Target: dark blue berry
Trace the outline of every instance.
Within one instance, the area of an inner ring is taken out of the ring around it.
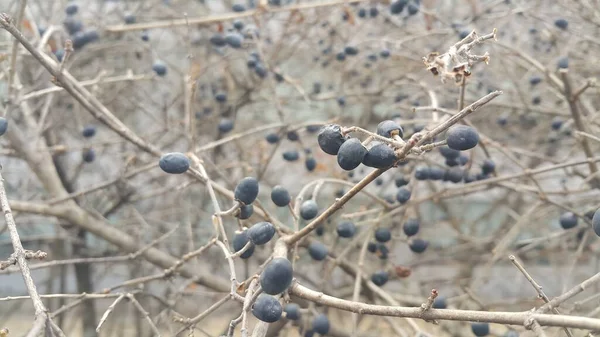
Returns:
[[[268,323],[272,323],[277,321],[281,318],[283,310],[281,305],[278,300],[274,297],[266,294],[260,294],[255,302],[252,306],[252,313],[255,317],[261,321]]]
[[[324,260],[327,256],[328,252],[328,248],[323,244],[317,241],[314,241],[309,244],[308,248],[309,254],[314,260],[320,261]]]
[[[428,175],[430,180],[443,180],[446,171],[444,169],[437,167],[432,167],[429,169],[429,173]]]
[[[237,32],[231,32],[226,34],[224,38],[226,43],[233,48],[241,48],[244,37],[239,33]]]
[[[233,240],[233,247],[235,252],[237,252],[241,250],[250,240],[247,229],[243,231],[235,234]],[[244,253],[239,256],[243,259],[246,259],[252,256],[254,252],[254,245],[252,244]]]
[[[321,335],[325,335],[329,332],[330,328],[330,324],[328,319],[326,315],[322,314],[320,314],[314,318],[312,322],[312,330],[317,333]]]
[[[70,16],[73,15],[75,15],[78,11],[78,5],[74,3],[69,3],[65,9],[65,13]]]
[[[93,137],[96,133],[96,127],[93,125],[87,125],[89,126],[85,126],[82,132],[83,137],[88,138],[89,138]],[[3,134],[0,129],[0,135]],[[1,122],[0,124],[1,126]]]
[[[535,75],[530,77],[529,81],[532,86],[534,86],[540,83],[541,83],[542,79],[540,76]]]
[[[266,139],[268,143],[273,144],[277,143],[278,142],[280,138],[278,134],[276,133],[270,133],[264,138]]]
[[[383,286],[389,279],[389,273],[385,271],[377,271],[371,275],[371,280],[375,285],[379,286]]]
[[[555,23],[555,26],[563,30],[566,30],[568,27],[568,21],[565,19],[560,18],[560,19],[555,20],[554,25]]]
[[[218,125],[218,130],[222,133],[224,134],[229,132],[233,130],[234,126],[234,121],[230,119],[224,118],[225,119],[221,119]]]
[[[381,260],[384,260],[388,258],[389,254],[389,248],[382,243],[378,243],[377,246],[377,251],[376,253]]]
[[[377,228],[375,232],[375,239],[379,242],[383,243],[387,242],[391,240],[391,231],[387,228]]]
[[[247,219],[251,217],[254,211],[253,205],[251,204],[247,205],[242,205],[239,210],[239,211],[236,216],[239,219],[243,220]]]
[[[95,159],[95,153],[94,149],[90,148],[83,151],[82,157],[83,161],[89,163],[93,162]]]
[[[396,199],[399,203],[403,204],[407,202],[410,199],[411,195],[411,191],[409,190],[405,187],[400,187],[402,188],[399,188],[396,194]]]
[[[222,34],[217,33],[215,34],[209,38],[209,40],[214,46],[221,47],[225,46],[227,43],[227,42]]]
[[[293,141],[298,141],[299,139],[299,135],[297,131],[293,130],[292,131],[288,131],[286,135],[288,140]]]
[[[495,163],[493,160],[489,159],[485,159],[482,164],[481,169],[482,167],[482,173],[487,174],[489,174],[495,171]]]
[[[570,212],[566,212],[562,214],[561,215],[559,219],[560,224],[563,229],[570,229],[576,227],[578,222],[578,218],[577,217],[574,213]]]
[[[569,61],[568,57],[563,57],[559,59],[558,64],[558,68],[561,69],[567,69],[569,66]]]
[[[481,337],[486,336],[490,333],[489,324],[487,323],[471,323],[471,329],[475,336]]]
[[[455,125],[450,127],[446,133],[446,137],[448,144],[448,146],[452,149],[460,151],[468,150],[474,147],[478,144],[479,140],[479,136],[477,132],[474,128],[464,125]]]
[[[282,186],[278,185],[274,187],[273,188],[271,194],[271,198],[274,204],[279,207],[283,207],[288,206],[291,200],[291,197],[287,189],[286,189]]]
[[[353,222],[347,221],[343,221],[339,223],[338,223],[336,228],[338,236],[345,238],[350,238],[354,236],[357,230],[356,226]]]
[[[359,52],[358,48],[354,46],[346,46],[344,49],[344,53],[347,55],[352,56],[357,55]]]
[[[390,5],[390,10],[391,14],[399,14],[401,13],[408,2],[408,0],[397,0]]]
[[[386,144],[380,143],[371,147],[366,154],[363,159],[363,164],[370,167],[382,169],[392,166],[396,159],[395,151]]]
[[[319,147],[326,153],[332,155],[337,155],[339,150],[342,145],[346,140],[346,139],[342,134],[340,125],[331,124],[323,127],[319,133],[317,138]]]
[[[232,5],[232,10],[235,12],[244,12],[246,9],[244,5],[242,4],[237,4],[237,3]]]
[[[400,187],[404,186],[408,184],[410,180],[409,179],[404,177],[405,176],[400,176],[395,179],[395,183],[396,187]]]
[[[392,120],[386,120],[381,122],[380,122],[377,127],[377,134],[383,137],[391,138],[391,137],[395,135],[400,135],[398,136],[403,137],[403,130],[401,126],[399,124]]]
[[[417,14],[419,12],[419,8],[416,4],[410,3],[407,8],[408,10],[408,14],[411,16]]]
[[[290,320],[296,320],[300,319],[301,314],[300,313],[300,308],[298,304],[293,303],[289,303],[283,309],[286,314],[286,318]]]
[[[425,167],[421,166],[423,167],[417,167],[414,171],[414,173],[415,179],[420,180],[425,180],[429,179],[430,175],[430,169],[429,167]]]
[[[557,118],[556,118],[552,120],[551,124],[551,128],[554,130],[560,130],[563,124],[563,121],[561,119]]]
[[[259,222],[254,225],[248,229],[248,235],[253,243],[256,245],[263,245],[267,243],[271,240],[275,233],[275,228],[271,223],[267,222]]]
[[[300,208],[300,216],[305,220],[310,220],[316,217],[318,213],[318,206],[316,202],[314,200],[310,199],[303,202]]]
[[[166,75],[167,71],[167,67],[165,63],[161,61],[157,61],[152,65],[152,69],[158,76],[162,76]]]
[[[291,262],[285,258],[280,257],[276,257],[267,264],[260,276],[260,283],[264,292],[271,295],[276,295],[285,291],[291,284],[293,276],[293,270]]]
[[[305,158],[305,166],[308,171],[311,172],[315,170],[317,166],[317,163],[314,157],[310,156]]]
[[[446,298],[444,297],[439,296],[435,298],[433,304],[432,303],[432,308],[437,309],[446,309],[447,307]]]
[[[169,153],[165,154],[160,158],[159,162],[159,166],[164,172],[172,174],[181,174],[185,172],[189,169],[190,165],[190,160],[186,155],[182,153],[175,152],[173,153]]]
[[[424,240],[420,239],[416,238],[418,239],[413,239],[409,244],[409,248],[415,253],[423,253],[426,249],[428,246],[428,242]]]
[[[368,151],[362,144],[360,140],[356,138],[350,138],[343,143],[339,148],[337,155],[337,161],[340,167],[345,170],[349,171],[354,169],[358,167],[362,162]]]
[[[284,160],[289,161],[291,162],[296,161],[299,159],[299,152],[296,150],[290,150],[283,152],[282,156]]]
[[[239,182],[235,188],[234,192],[234,196],[235,200],[239,201],[246,205],[253,203],[257,197],[259,192],[259,185],[257,180],[253,177],[245,177]]]
[[[223,103],[227,101],[227,94],[222,92],[218,92],[220,93],[216,93],[214,97],[217,102],[222,103]]]
[[[416,235],[418,232],[420,227],[420,223],[418,219],[416,218],[409,218],[403,225],[403,230],[405,234],[406,235],[410,237]]]
[[[447,146],[441,146],[443,147],[439,147],[439,151],[442,155],[443,156],[448,159],[455,159],[459,157],[460,155],[460,151],[452,149]]]
[[[449,181],[453,183],[458,183],[462,181],[464,177],[464,172],[461,168],[455,167],[450,169],[446,170],[444,178],[444,180]]]
[[[126,24],[132,24],[136,22],[136,18],[134,14],[129,13],[125,15],[124,20]]]
[[[597,236],[600,236],[600,209],[598,210],[596,210],[593,216],[592,221],[592,225],[593,229]]]

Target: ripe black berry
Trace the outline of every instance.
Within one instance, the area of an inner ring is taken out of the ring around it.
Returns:
[[[292,320],[296,320],[300,319],[301,314],[300,313],[300,308],[298,304],[294,303],[290,303],[286,305],[285,304],[284,311],[286,314],[286,318]]]
[[[415,178],[418,180],[425,180],[429,179],[430,171],[431,170],[427,167],[417,167],[414,171]]]
[[[448,147],[452,149],[461,151],[468,150],[476,146],[479,140],[479,136],[477,132],[474,128],[464,125],[455,125],[450,127],[446,133],[446,138],[448,143]]]
[[[439,296],[435,298],[433,304],[432,303],[432,308],[437,309],[446,309],[447,307],[446,298],[444,297]]]
[[[260,277],[260,283],[264,292],[271,295],[276,295],[281,293],[289,287],[292,281],[293,275],[293,270],[291,262],[285,258],[277,257],[270,261],[266,266]]]
[[[255,200],[258,195],[259,190],[259,186],[258,182],[255,178],[251,177],[245,177],[239,182],[234,191],[234,195],[235,199],[241,202],[246,205],[251,204]]]
[[[391,240],[391,233],[389,229],[387,228],[377,228],[375,232],[375,239],[379,242],[383,243],[387,242]]]
[[[313,319],[312,324],[312,330],[317,333],[321,335],[325,335],[329,332],[330,326],[330,325],[329,321],[326,315],[322,314],[320,314]]]
[[[403,130],[401,126],[394,121],[392,120],[386,120],[381,122],[380,122],[377,127],[377,134],[383,137],[391,138],[391,137],[395,135],[400,135],[398,136],[403,137]]]
[[[593,229],[597,236],[600,236],[600,209],[598,210],[596,210],[593,216],[592,221],[592,225]]]
[[[356,232],[356,226],[353,222],[347,221],[343,221],[337,224],[337,234],[341,237],[346,238],[350,238],[354,236]]]
[[[389,277],[389,276],[388,272],[384,271],[378,271],[371,275],[371,280],[375,285],[379,286],[383,286],[388,281]]]
[[[186,172],[190,166],[190,162],[187,156],[182,153],[169,153],[165,154],[160,158],[159,162],[159,166],[164,172],[174,174],[180,174]]]
[[[293,161],[297,161],[299,158],[299,152],[296,150],[291,150],[283,152],[282,156],[284,160],[292,162]]]
[[[395,151],[387,145],[382,143],[378,143],[371,147],[366,154],[363,159],[363,164],[370,167],[377,168],[386,168],[392,166],[396,159]]]
[[[416,253],[421,253],[425,251],[428,246],[428,242],[424,240],[420,239],[416,238],[418,239],[414,239],[409,243],[409,247],[411,250],[412,251]]]
[[[471,329],[474,334],[479,337],[487,336],[489,333],[489,324],[487,323],[471,323]]]
[[[560,18],[560,19],[555,20],[555,26],[563,30],[566,30],[568,27],[568,21],[565,19]]]
[[[275,232],[275,228],[271,223],[267,222],[259,222],[254,225],[248,229],[248,235],[252,242],[256,245],[263,245],[270,241],[273,236],[274,236]]]
[[[235,252],[237,252],[241,250],[250,240],[247,229],[243,231],[235,234],[234,238],[233,239],[233,247]],[[252,256],[254,252],[254,245],[253,245],[242,254],[239,256],[243,259],[246,259]]]
[[[239,211],[236,215],[237,218],[243,220],[250,218],[252,215],[254,210],[253,209],[253,205],[251,204],[247,204],[249,205],[244,205],[240,207]]]
[[[314,260],[320,261],[324,260],[327,256],[328,252],[328,248],[323,244],[317,241],[314,241],[309,244],[308,248],[309,254]]]
[[[89,138],[93,137],[96,133],[96,127],[93,125],[87,125],[89,126],[85,126],[82,132],[83,137],[88,138]],[[0,135],[2,135],[3,134],[2,129],[2,122],[0,122]],[[5,120],[4,118],[1,119]]]
[[[252,314],[258,319],[264,322],[271,323],[278,321],[281,317],[283,312],[282,307],[278,300],[274,297],[266,294],[260,294],[252,307]]]
[[[305,165],[306,169],[310,172],[314,171],[316,169],[317,163],[314,157],[310,156],[305,158]]]
[[[305,220],[310,220],[316,217],[318,213],[318,206],[316,202],[314,200],[310,199],[303,202],[300,208],[300,216]]]
[[[318,135],[318,143],[320,148],[326,153],[332,155],[337,155],[341,145],[345,142],[346,138],[342,135],[340,125],[331,124],[323,127]]]
[[[573,228],[577,226],[578,220],[577,216],[571,212],[566,212],[562,214],[561,215],[559,221],[562,228],[565,229],[569,229]]]
[[[287,189],[286,189],[282,186],[278,185],[274,187],[273,188],[271,194],[271,198],[273,202],[276,206],[283,207],[287,206],[290,202],[291,201],[291,197]]]
[[[402,188],[399,188],[396,194],[396,199],[399,203],[403,204],[407,202],[410,199],[411,195],[411,191],[409,190],[405,187],[400,187]]]
[[[278,134],[276,133],[269,133],[265,138],[268,143],[270,144],[274,144],[278,142],[280,138]]]
[[[403,230],[406,235],[410,237],[416,235],[418,232],[420,227],[420,223],[418,219],[416,218],[409,218],[403,225]]]
[[[356,138],[350,138],[341,145],[337,154],[337,161],[340,167],[345,170],[349,171],[354,169],[359,166],[362,162],[368,151],[362,144],[360,140]]]

